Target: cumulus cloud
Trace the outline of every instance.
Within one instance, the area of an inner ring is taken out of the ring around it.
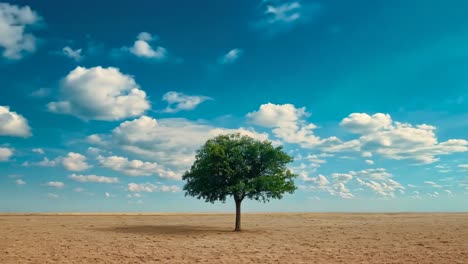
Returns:
[[[31,130],[26,119],[21,115],[15,112],[11,111],[9,106],[0,106],[0,136],[5,136],[24,137],[24,138],[32,136]]]
[[[399,183],[391,179],[387,179],[379,182],[374,180],[366,181],[359,178],[357,180],[360,185],[366,186],[373,191],[378,194],[384,197],[395,197],[395,191],[398,190],[404,191],[404,187]]]
[[[259,110],[247,114],[247,119],[253,124],[264,127],[271,128],[274,135],[285,142],[290,143],[298,144],[302,147],[307,148],[314,148],[320,145],[327,149],[327,151],[332,152],[332,148],[336,145],[341,148],[344,146],[338,138],[334,137],[323,139],[313,133],[317,126],[304,120],[310,115],[304,107],[298,108],[291,104],[276,105],[278,104],[267,103],[260,106]]]
[[[44,150],[41,148],[34,148],[33,147],[32,152],[43,155],[44,154],[45,154]]]
[[[119,69],[112,67],[104,68],[99,66],[91,68],[78,67],[71,71],[64,79],[61,86],[61,91],[62,101],[52,102],[48,104],[48,110],[55,113],[73,115],[85,120],[102,120],[109,121],[138,116],[142,114],[151,107],[144,91],[140,89],[132,76],[121,73]]]
[[[130,176],[150,176],[156,174],[162,178],[180,179],[180,175],[179,175],[172,171],[168,170],[161,166],[156,163],[149,162],[145,162],[138,160],[128,160],[128,158],[121,157],[117,156],[112,156],[108,157],[98,156],[97,158],[101,166],[112,169],[113,170],[118,171]]]
[[[180,188],[174,185],[170,186],[162,185],[156,185],[149,183],[144,183],[140,184],[134,183],[129,183],[128,186],[128,191],[135,192],[150,192],[148,193],[155,192],[179,192]]]
[[[51,91],[50,89],[46,88],[40,88],[30,93],[31,98],[32,97],[39,98],[44,98],[50,95]]]
[[[154,48],[150,43],[155,41],[157,38],[152,36],[150,33],[144,32],[138,33],[137,39],[131,47],[123,47],[122,50],[127,51],[137,57],[149,59],[162,60],[166,59],[168,55],[167,51],[164,47],[158,46]]]
[[[231,50],[222,56],[218,59],[218,63],[224,65],[231,64],[235,62],[243,55],[244,51],[241,49],[236,48]]]
[[[78,153],[71,152],[67,154],[67,156],[62,158],[61,160],[62,164],[67,170],[74,171],[82,171],[90,168],[91,167],[86,161],[86,157]]]
[[[372,160],[365,160],[366,163],[370,165],[373,165],[374,163],[374,161]]]
[[[117,183],[119,182],[118,178],[113,177],[109,177],[93,175],[81,175],[73,174],[69,176],[69,178],[75,181],[84,183],[84,182],[103,183],[109,183],[109,184],[113,183]]]
[[[36,162],[32,162],[26,161],[21,165],[26,167],[31,166],[48,167],[54,167],[58,165],[60,161],[61,158],[53,159],[55,160],[50,160],[46,157],[44,157],[43,160]]]
[[[12,155],[13,157],[14,150],[10,148],[0,147],[0,162],[4,161],[8,161],[9,160]]]
[[[147,116],[143,116],[135,120],[123,122],[109,134],[98,135],[101,141],[106,143],[102,146],[108,149],[119,149],[144,157],[149,160],[156,161],[167,169],[175,171],[180,175],[191,165],[194,159],[195,151],[199,148],[209,139],[220,134],[233,133],[237,132],[242,134],[247,135],[259,140],[264,140],[268,139],[268,134],[264,133],[258,133],[251,129],[240,128],[238,129],[228,129],[215,127],[199,122],[195,122],[179,118],[155,119]]]
[[[358,149],[379,154],[387,158],[399,160],[406,159],[410,159],[415,160],[420,163],[432,163],[438,160],[437,156],[442,155],[446,155],[458,152],[464,152],[468,151],[468,141],[461,139],[450,139],[444,142],[438,142],[437,138],[434,132],[436,128],[427,124],[415,125],[393,121],[388,114],[377,113],[372,116],[364,113],[353,113],[341,121],[340,125],[347,130],[360,136],[358,140]]]
[[[168,113],[175,113],[184,110],[192,110],[196,108],[200,104],[208,100],[212,100],[212,98],[205,96],[188,95],[181,93],[172,91],[164,94],[162,100],[167,102],[167,107],[162,111]]]
[[[53,181],[49,181],[51,182],[46,183],[46,186],[56,188],[63,188],[65,186],[63,182]]]
[[[23,56],[36,50],[36,37],[29,32],[36,27],[33,27],[40,23],[42,19],[39,15],[28,6],[19,6],[6,3],[0,3],[0,48],[3,50],[1,55],[5,58],[14,60],[21,59]]]
[[[393,176],[383,168],[376,169],[369,169],[357,171],[350,171],[346,173],[332,173],[328,178],[321,174],[316,177],[308,177],[306,173],[302,174],[299,174],[304,183],[313,185],[307,185],[302,188],[307,189],[314,189],[324,191],[333,196],[337,196],[346,199],[350,199],[356,196],[355,191],[362,191],[366,188],[371,191],[383,197],[388,198],[396,197],[395,196],[397,192],[403,195],[405,188],[400,183],[390,178]],[[352,192],[347,186],[348,185],[360,186],[360,188],[356,189]]]
[[[25,181],[21,179],[18,179],[14,182],[18,185],[24,185],[27,183]]]
[[[464,170],[467,170],[468,172],[468,164],[461,164],[459,165],[458,166],[458,167]]]
[[[429,185],[434,188],[442,188],[444,187],[434,182],[430,181],[424,181],[425,184]]]
[[[253,23],[254,28],[265,33],[268,36],[273,36],[290,30],[299,24],[310,21],[318,17],[321,12],[321,5],[316,2],[308,2],[280,0],[264,0],[261,5],[260,8],[262,12],[259,19]]]
[[[49,193],[47,194],[48,198],[53,199],[58,199],[59,197],[59,195],[51,193]]]
[[[78,62],[79,61],[83,58],[82,53],[82,49],[79,49],[73,50],[71,47],[67,46],[62,49],[62,54],[67,57],[72,59]]]

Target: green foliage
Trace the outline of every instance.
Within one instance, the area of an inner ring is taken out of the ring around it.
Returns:
[[[253,199],[265,202],[272,198],[281,199],[284,193],[293,193],[296,188],[294,184],[295,175],[287,168],[287,164],[294,160],[284,152],[281,147],[274,147],[269,141],[257,141],[250,137],[237,134],[221,135],[207,141],[203,147],[197,151],[196,159],[190,170],[182,176],[186,183],[184,187],[186,194],[212,203],[218,200],[224,202],[228,196],[233,196],[236,201],[241,201],[245,198]]]

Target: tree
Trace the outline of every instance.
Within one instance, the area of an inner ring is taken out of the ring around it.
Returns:
[[[281,199],[284,193],[293,193],[296,188],[294,184],[295,175],[287,168],[287,164],[294,160],[283,151],[281,146],[275,148],[270,141],[259,141],[247,136],[236,134],[220,135],[207,141],[197,152],[195,161],[190,170],[185,173],[182,178],[186,181],[184,188],[185,194],[213,203],[217,201],[225,202],[227,197],[233,196],[236,207],[236,218],[235,231],[241,231],[241,204],[244,198],[267,202],[271,199]]]

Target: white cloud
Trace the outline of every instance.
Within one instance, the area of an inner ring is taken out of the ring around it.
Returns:
[[[355,172],[353,171],[349,172],[352,174],[360,177],[369,178],[375,180],[384,180],[392,177],[392,174],[388,172],[385,168],[378,168],[374,169],[367,169]]]
[[[372,160],[365,160],[366,163],[370,165],[373,165],[374,163],[374,161]]]
[[[267,103],[260,106],[259,110],[247,114],[247,116],[253,124],[265,127],[272,128],[284,127],[297,129],[297,123],[299,123],[301,119],[310,116],[306,111],[305,107],[300,108],[296,108],[294,105],[290,104],[276,105],[278,104]]]
[[[138,116],[142,114],[151,107],[147,99],[145,92],[139,88],[132,76],[121,73],[119,69],[112,67],[104,68],[100,66],[91,68],[77,67],[66,76],[62,83],[61,87],[62,101],[48,103],[48,110],[55,113],[73,115],[85,120],[102,120],[109,121]]]
[[[140,184],[134,183],[129,183],[128,186],[128,190],[132,192],[179,192],[180,188],[174,185],[170,186],[162,185],[156,185],[149,183],[144,183]]]
[[[125,47],[121,49],[128,50],[132,54],[138,57],[143,58],[151,59],[162,60],[167,58],[168,54],[167,50],[163,47],[159,46],[154,49],[149,43],[157,39],[149,33],[145,32],[141,32],[137,37],[137,39],[131,48]]]
[[[85,191],[85,189],[83,188],[77,187],[79,188],[76,188],[72,191],[80,193]]]
[[[434,188],[442,188],[444,187],[434,182],[430,181],[424,181],[425,184],[429,185]]]
[[[82,182],[82,183],[86,182],[101,183],[109,183],[109,184],[113,183],[117,183],[119,182],[118,178],[113,177],[109,177],[93,175],[81,175],[73,174],[69,176],[69,178],[75,181]]]
[[[297,144],[304,148],[319,148],[328,152],[334,152],[341,151],[345,148],[347,149],[354,148],[354,142],[342,143],[337,137],[331,137],[322,139],[314,134],[314,130],[318,127],[316,125],[306,122],[305,117],[306,119],[310,115],[304,107],[298,108],[291,104],[276,105],[278,104],[267,103],[260,106],[259,110],[247,114],[247,119],[253,124],[264,127],[271,128],[274,135],[278,138],[288,143]]]
[[[0,136],[9,136],[22,137],[26,138],[31,136],[31,130],[26,119],[21,115],[17,114],[16,112],[10,111],[9,106],[0,106]]]
[[[353,175],[349,173],[332,173],[331,175],[334,180],[338,182],[342,182],[345,183],[353,179]]]
[[[164,94],[162,100],[167,102],[168,106],[162,111],[168,113],[175,113],[184,110],[192,110],[196,108],[200,104],[208,100],[212,100],[212,98],[205,96],[186,95],[182,93],[172,91]]]
[[[71,152],[67,154],[67,156],[61,159],[62,163],[62,164],[67,170],[74,171],[82,171],[87,169],[91,167],[86,161],[86,157],[78,153]]]
[[[244,51],[241,49],[236,48],[231,50],[222,56],[218,59],[218,63],[221,64],[225,65],[227,64],[231,64],[235,62],[243,55]]]
[[[36,50],[36,37],[29,32],[36,25],[40,23],[42,19],[39,15],[28,6],[21,7],[16,5],[12,5],[7,3],[0,3],[0,48],[3,49],[2,56],[8,59],[15,59],[13,60],[21,59],[23,56]]]
[[[417,199],[421,199],[420,194],[420,192],[418,191],[413,191],[411,196],[410,197],[410,198]]]
[[[67,46],[62,49],[62,53],[63,55],[72,59],[78,62],[79,61],[83,58],[82,53],[82,49],[79,49],[73,50],[71,47]]]
[[[49,96],[51,92],[51,90],[47,88],[39,88],[39,89],[34,91],[29,95],[36,98],[43,98]]]
[[[59,195],[51,193],[49,193],[47,194],[48,198],[53,199],[58,199],[59,197]]]
[[[432,126],[424,124],[414,126],[413,124],[396,122],[391,119],[390,115],[378,113],[371,116],[364,113],[354,113],[343,119],[340,125],[351,132],[360,135],[358,142],[358,149],[369,151],[379,154],[384,157],[397,160],[408,159],[416,160],[420,163],[432,163],[438,160],[437,156],[442,155],[446,155],[458,152],[464,152],[468,151],[468,141],[460,139],[451,139],[444,142],[438,142],[434,132],[436,128]]]
[[[21,165],[24,166],[31,166],[48,167],[54,167],[58,165],[61,159],[60,157],[53,160],[50,160],[46,157],[44,157],[42,161],[36,162],[32,162],[26,161]]]
[[[18,179],[14,182],[18,185],[24,185],[27,183],[25,181],[21,179]]]
[[[135,120],[123,122],[108,135],[99,135],[100,140],[105,142],[104,147],[108,149],[120,149],[146,158],[152,161],[156,161],[167,169],[174,171],[179,175],[189,168],[194,160],[195,151],[203,145],[208,139],[221,134],[238,132],[244,135],[247,135],[259,140],[264,140],[268,139],[268,134],[264,133],[258,133],[253,130],[244,128],[234,129],[217,128],[200,122],[195,122],[184,119],[176,118],[161,119],[157,120],[147,116],[143,116]]]
[[[45,154],[44,150],[41,148],[34,148],[33,147],[32,152],[37,153],[42,155]]]
[[[453,197],[454,196],[453,192],[449,190],[444,190],[444,192],[448,195],[446,196]]]
[[[320,174],[316,177],[314,177],[310,178],[306,177],[302,179],[306,182],[309,181],[314,183],[319,187],[323,187],[329,185],[330,182],[328,180],[325,176]]]
[[[468,164],[462,164],[458,165],[458,167],[464,170],[468,170]]]
[[[340,125],[345,128],[354,133],[360,134],[391,128],[392,120],[389,114],[385,114],[379,113],[370,116],[364,113],[353,113],[348,116],[341,121]]]
[[[326,179],[326,177],[322,175],[316,178],[302,177],[305,182],[311,182],[317,185],[318,189],[323,190],[334,196],[338,196],[348,200],[355,196],[347,186],[349,184],[354,185],[357,183],[359,186],[366,187],[372,191],[386,198],[390,198],[394,197],[396,192],[403,194],[405,189],[401,184],[391,179],[392,175],[383,168],[377,169],[370,169],[358,171],[350,171],[347,173],[332,173],[331,176],[332,182],[327,180],[326,184],[320,184],[320,179]],[[364,189],[360,188],[359,189],[355,189],[355,191],[361,191]],[[314,189],[316,187],[313,186],[308,188]]]
[[[111,196],[111,194],[107,192],[105,192],[105,196],[106,198],[110,198]]]
[[[300,23],[309,21],[316,18],[320,13],[321,9],[321,5],[316,2],[285,1],[271,0],[264,0],[261,5],[262,13],[260,19],[253,24],[255,28],[264,32],[268,36],[273,36],[279,33],[286,32],[288,31]]]
[[[395,191],[398,190],[403,191],[404,187],[399,183],[391,179],[382,180],[379,182],[374,180],[366,181],[363,180],[358,178],[357,180],[360,185],[366,186],[373,191],[378,194],[384,197],[394,197],[395,195]]]
[[[51,181],[45,184],[49,187],[59,188],[63,188],[64,187],[64,183],[62,182],[55,181]]]
[[[112,156],[108,157],[98,156],[97,159],[101,166],[117,171],[121,172],[127,175],[134,176],[148,176],[156,174],[161,178],[180,179],[181,176],[172,171],[166,169],[156,163],[148,162],[144,162],[140,160],[128,160],[128,158],[121,157],[117,156]]]
[[[13,154],[14,154],[14,150],[10,148],[8,148],[0,147],[0,162],[4,161],[8,161]]]

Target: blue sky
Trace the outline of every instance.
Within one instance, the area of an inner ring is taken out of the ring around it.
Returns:
[[[238,132],[282,145],[296,159],[291,168],[298,176],[296,193],[268,204],[245,201],[245,211],[467,211],[468,189],[468,3],[464,1],[364,1],[282,1],[278,0],[240,1],[115,1],[111,4],[92,1],[71,2],[38,0],[1,2],[0,10],[0,211],[232,211],[232,202],[211,204],[184,196],[180,177],[193,161],[194,151],[208,139],[221,133]]]

